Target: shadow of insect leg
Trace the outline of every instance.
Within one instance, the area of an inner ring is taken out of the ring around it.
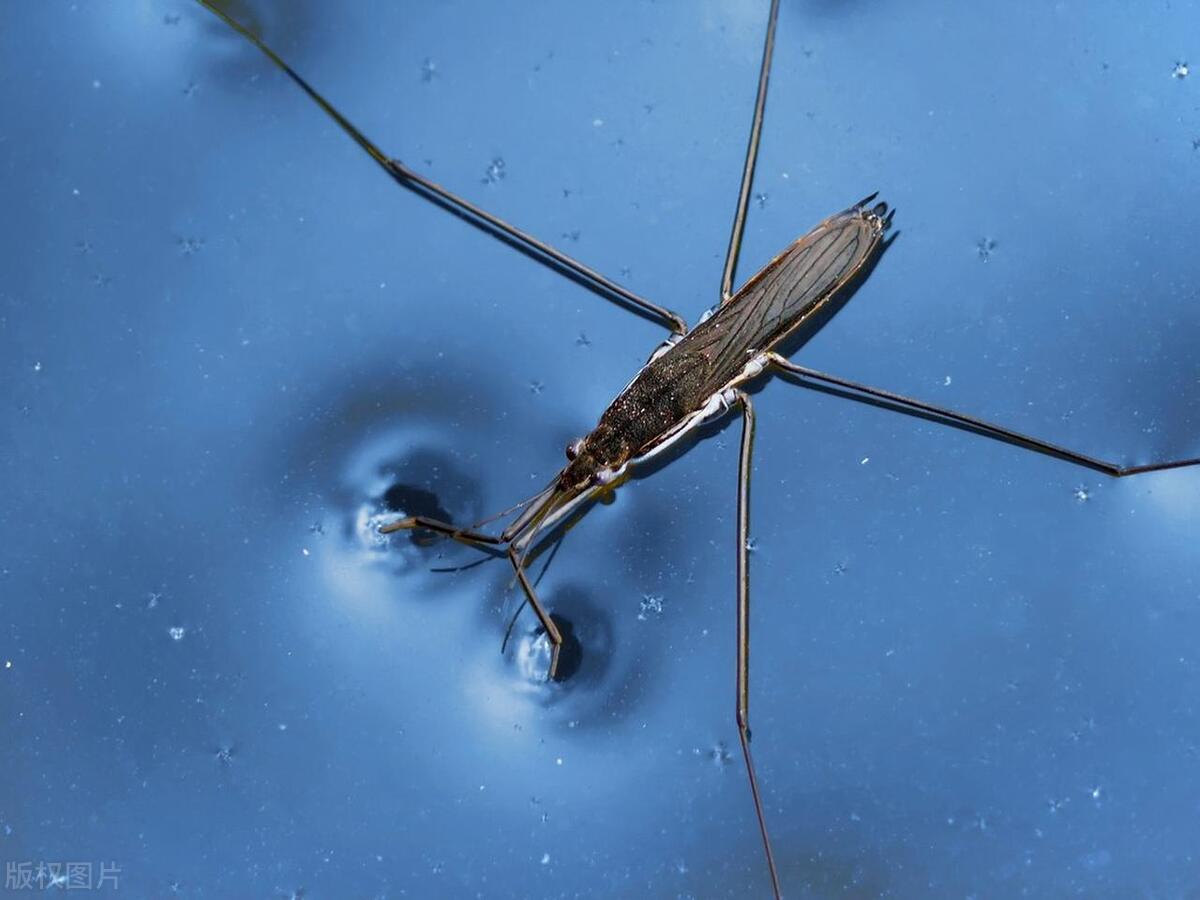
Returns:
[[[454,540],[470,545],[499,545],[507,542],[504,537],[491,535],[470,529],[457,526],[424,516],[411,516],[382,526],[378,529],[380,534],[387,534],[403,530],[408,530],[420,528],[442,534]]]

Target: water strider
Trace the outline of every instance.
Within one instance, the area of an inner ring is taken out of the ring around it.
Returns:
[[[1194,458],[1125,468],[950,410],[791,363],[775,349],[802,325],[818,325],[816,314],[844,294],[877,260],[893,215],[886,205],[868,198],[829,218],[791,245],[737,291],[732,286],[745,224],[763,120],[779,2],[771,3],[748,146],[722,280],[720,306],[689,331],[682,317],[633,293],[559,251],[432,182],[384,154],[261,41],[207,2],[201,1],[259,47],[398,182],[603,295],[667,325],[672,334],[603,413],[595,429],[567,447],[567,462],[542,491],[507,512],[521,511],[499,535],[426,517],[407,517],[384,527],[387,532],[424,527],[468,544],[503,547],[525,595],[552,646],[548,677],[555,674],[563,638],[526,575],[525,560],[542,537],[601,493],[615,488],[631,469],[661,453],[700,427],[737,409],[743,422],[738,474],[736,543],[737,603],[736,721],[775,896],[780,896],[779,881],[750,750],[749,705],[749,590],[748,557],[749,485],[754,424],[753,405],[742,387],[746,382],[775,373],[804,386],[831,390],[847,397],[931,419],[1053,456],[1115,477],[1200,463]]]

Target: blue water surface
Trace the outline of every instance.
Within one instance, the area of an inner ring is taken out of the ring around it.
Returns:
[[[539,589],[574,641],[566,680],[544,684],[545,648],[527,611],[503,656],[500,641],[518,602],[507,566],[461,546],[375,533],[388,514],[417,509],[468,523],[534,493],[666,334],[397,186],[281,73],[215,17],[194,3],[55,3],[14,5],[0,31],[0,492],[0,853],[11,894],[48,886],[49,864],[89,863],[93,890],[134,897],[303,898],[767,897],[770,888],[734,728],[734,497],[739,427],[733,420],[648,477],[634,479],[569,530]],[[754,749],[787,898],[1193,898],[1200,895],[1200,551],[1200,468],[1118,479],[976,435],[777,381],[758,391],[752,515]],[[855,297],[794,355],[804,364],[965,411],[1125,465],[1200,455],[1200,3],[784,1],[740,281],[825,216],[876,190],[897,209],[898,237]],[[766,0],[560,4],[242,2],[227,5],[390,154],[692,321],[717,299],[766,23]]]

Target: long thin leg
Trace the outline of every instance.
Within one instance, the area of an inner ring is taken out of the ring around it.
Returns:
[[[749,584],[748,557],[749,489],[755,419],[751,399],[739,390],[735,395],[743,410],[743,429],[739,459],[737,505],[737,630],[737,676],[736,721],[775,898],[781,897],[777,871],[762,805],[761,797],[750,748],[751,731],[749,724]]]
[[[1073,450],[949,409],[795,364],[773,351],[767,355],[771,367],[797,379],[799,385],[820,390],[829,390],[821,385],[831,385],[840,390],[833,392],[848,398],[925,418],[1005,442],[1082,466],[1115,477],[1179,468],[1200,464],[1200,457],[1157,462],[1133,466],[1125,466],[1088,456]]]
[[[442,534],[468,545],[476,545],[480,544],[495,545],[506,543],[504,536],[497,536],[458,526],[424,516],[411,516],[382,526],[378,529],[381,534],[420,528]]]
[[[456,526],[450,523],[424,516],[410,516],[382,526],[378,529],[380,534],[386,534],[404,530],[421,528],[445,535],[453,539],[469,545],[499,545],[508,544],[525,526],[526,520],[519,520],[506,528],[500,535],[491,535],[471,527]]]
[[[526,574],[522,558],[515,545],[510,544],[508,548],[508,556],[521,586],[551,644],[551,658],[547,674],[547,680],[554,680],[556,673],[563,639],[557,626],[541,603]]]
[[[529,256],[620,305],[660,321],[675,333],[684,334],[687,330],[686,322],[676,313],[645,299],[612,281],[593,269],[426,178],[397,160],[388,157],[314,88],[258,37],[209,0],[197,1],[254,45],[295,83],[349,136],[400,184],[525,253]]]
[[[537,576],[532,582],[535,589],[541,581],[559,550],[565,537],[565,533],[561,533],[556,539],[546,560]],[[500,650],[502,655],[505,651],[509,640],[521,613],[528,601],[523,598],[521,603],[513,614],[505,631]]]
[[[752,123],[742,175],[738,200],[722,277],[721,290],[722,304],[732,298],[732,285],[742,241],[762,128],[779,6],[779,0],[772,0],[769,12]]]

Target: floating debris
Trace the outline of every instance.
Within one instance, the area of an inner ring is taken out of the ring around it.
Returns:
[[[640,603],[640,610],[637,617],[639,621],[645,621],[652,616],[656,617],[661,617],[663,613],[664,603],[664,597],[660,595],[643,594]]]
[[[502,157],[494,157],[486,169],[481,183],[488,184],[495,184],[503,180],[506,174],[506,164]]]

